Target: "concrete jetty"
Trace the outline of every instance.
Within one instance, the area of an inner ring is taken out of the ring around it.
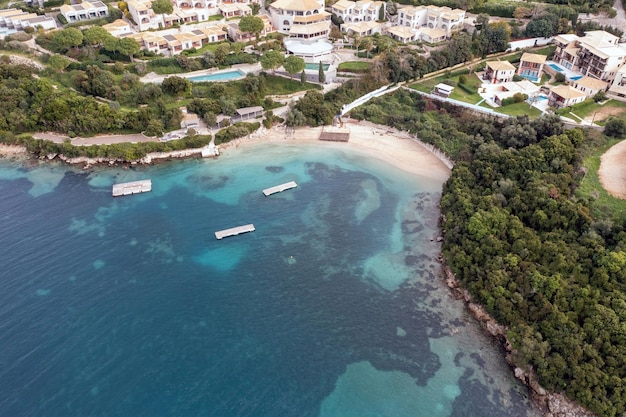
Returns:
[[[112,188],[112,193],[113,197],[130,195],[142,193],[151,191],[152,184],[150,179],[146,180],[143,180],[124,183],[114,184]]]
[[[220,240],[225,237],[234,236],[244,233],[255,231],[255,228],[253,224],[244,225],[215,232],[215,235],[218,240]]]
[[[264,195],[267,196],[293,188],[297,187],[297,186],[296,182],[292,181],[290,182],[289,182],[272,187],[263,190]]]

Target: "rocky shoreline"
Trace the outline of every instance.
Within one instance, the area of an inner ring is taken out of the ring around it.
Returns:
[[[470,314],[476,319],[487,334],[500,342],[506,351],[506,361],[514,370],[515,377],[528,387],[533,399],[542,411],[545,417],[595,417],[595,415],[558,393],[551,393],[540,386],[533,371],[520,368],[514,363],[512,358],[514,350],[507,337],[507,327],[500,324],[487,313],[483,306],[474,302],[471,294],[465,289],[461,287],[459,282],[449,266],[444,263],[443,268],[445,279],[445,283],[451,290],[454,297],[464,301]]]

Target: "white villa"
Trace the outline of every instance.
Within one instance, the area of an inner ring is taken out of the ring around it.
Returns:
[[[44,29],[54,29],[57,27],[55,18],[44,16],[40,16],[34,13],[28,13],[18,9],[13,8],[0,10],[0,38],[22,30],[27,27],[35,28],[40,27]]]
[[[250,4],[257,1],[252,0],[229,2],[218,0],[173,0],[173,10],[172,14],[166,15],[156,15],[151,8],[152,0],[128,0],[128,6],[129,12],[137,25],[140,31],[152,29],[161,29],[169,27],[175,24],[181,24],[203,22],[208,20],[213,15],[222,15],[227,18],[244,16],[253,13]]]
[[[60,7],[60,12],[69,23],[78,21],[94,19],[108,16],[109,14],[107,5],[100,1],[84,1],[81,3],[71,5],[65,4]]]
[[[493,84],[511,82],[515,73],[516,69],[510,62],[506,61],[486,61],[485,73],[482,79],[487,80]]]
[[[277,0],[270,4],[269,11],[272,22],[277,31],[288,35],[292,38],[307,39],[314,39],[321,38],[326,39],[330,31],[330,16],[332,15],[324,10],[324,0]]]
[[[384,12],[385,8],[385,3],[382,1],[360,0],[356,1],[346,0],[340,0],[332,5],[332,13],[342,18],[344,23],[365,22],[372,22],[378,20],[382,9]]]
[[[450,37],[452,33],[462,29],[465,16],[465,11],[461,9],[452,9],[448,7],[440,7],[439,6],[405,6],[398,9],[398,26],[387,28],[387,32],[391,37],[404,42],[410,41],[410,37],[407,30],[402,28],[409,28],[415,35],[412,40],[421,40],[431,43],[439,43]]]
[[[116,37],[123,37],[132,33],[131,27],[129,23],[121,19],[118,19],[113,22],[108,24],[101,26],[106,30],[112,35]]]
[[[350,23],[345,23],[341,25],[341,31],[349,35],[357,35],[363,37],[372,35],[376,33],[381,33],[382,29],[382,24],[374,21],[364,21],[360,22]]]
[[[548,98],[548,102],[549,106],[559,108],[567,107],[582,102],[587,98],[586,94],[578,90],[573,87],[566,85],[559,85],[551,88]]]
[[[151,51],[155,53],[160,53],[167,56],[174,56],[180,54],[184,49],[199,48],[206,44],[222,41],[226,40],[227,34],[226,25],[222,24],[216,24],[209,27],[196,28],[190,27],[185,27],[185,31],[173,29],[157,32],[142,32],[128,35],[138,42],[142,49]]]

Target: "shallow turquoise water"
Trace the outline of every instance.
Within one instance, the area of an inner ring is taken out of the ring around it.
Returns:
[[[319,148],[269,145],[232,151],[219,159],[182,161],[145,168],[78,171],[61,166],[0,163],[0,209],[4,252],[0,260],[3,286],[0,295],[0,391],[0,416],[312,416],[328,417],[535,416],[523,388],[514,381],[498,347],[485,338],[441,283],[436,239],[440,185],[355,154]],[[110,196],[112,183],[152,178],[153,192],[115,199]],[[213,235],[216,230],[254,222],[257,231],[219,241]],[[265,198],[260,190],[294,179],[299,187]]]

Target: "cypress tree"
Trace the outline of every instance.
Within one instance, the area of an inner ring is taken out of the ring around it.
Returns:
[[[304,83],[306,82],[306,74],[304,68],[301,73],[301,83],[305,84]]]
[[[324,83],[325,81],[325,75],[322,62],[319,62],[318,79],[318,80],[320,83]]]

